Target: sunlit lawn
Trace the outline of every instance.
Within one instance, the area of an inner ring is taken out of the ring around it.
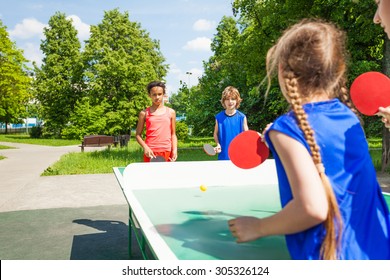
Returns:
[[[56,175],[79,174],[88,174],[113,173],[113,167],[124,167],[131,163],[139,162],[143,162],[143,154],[142,149],[137,145],[139,144],[133,142],[126,148],[114,148],[98,151],[79,153],[70,153],[62,156],[60,160],[46,170],[42,175]],[[177,161],[193,161],[216,160],[216,157],[211,157],[205,154],[202,148],[194,148],[192,149],[180,149],[178,153],[178,157]]]
[[[39,139],[31,138],[29,135],[25,134],[0,134],[0,142],[24,143],[27,144],[43,145],[48,146],[62,146],[77,145],[81,144],[81,140],[77,140],[55,139]]]

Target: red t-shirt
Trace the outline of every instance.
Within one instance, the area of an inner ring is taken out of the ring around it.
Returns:
[[[171,116],[169,108],[167,106],[165,113],[161,114],[150,113],[150,106],[146,110],[146,136],[145,143],[154,151],[160,151],[158,152],[167,151],[171,151],[172,147],[172,141],[171,120]]]

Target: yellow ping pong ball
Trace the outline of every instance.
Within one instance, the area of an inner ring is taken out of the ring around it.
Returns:
[[[207,190],[207,187],[206,186],[202,184],[200,187],[200,190],[203,191],[203,192]]]

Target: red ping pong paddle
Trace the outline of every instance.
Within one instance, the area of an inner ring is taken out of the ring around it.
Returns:
[[[371,116],[378,113],[378,107],[386,107],[390,106],[390,79],[385,75],[379,72],[367,72],[358,76],[353,82],[350,89],[350,93],[351,99],[358,111],[365,115]]]
[[[150,161],[151,162],[165,162],[166,161],[164,157],[162,156],[156,156],[155,158],[151,158]]]
[[[248,130],[237,135],[232,141],[229,146],[228,153],[231,161],[238,167],[244,169],[248,169],[256,167],[262,163],[268,158],[269,154],[269,150],[265,143],[263,142],[259,133],[253,130]]]

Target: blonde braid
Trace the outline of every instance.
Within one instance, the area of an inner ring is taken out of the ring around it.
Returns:
[[[319,147],[315,140],[314,133],[308,122],[307,115],[303,108],[301,97],[298,91],[298,83],[293,72],[290,71],[285,74],[285,82],[287,93],[290,99],[291,106],[296,116],[300,128],[303,132],[306,140],[309,145],[313,161],[316,166],[326,193],[329,207],[327,218],[324,223],[324,226],[326,230],[326,234],[321,246],[320,253],[322,259],[337,259],[337,252],[341,239],[341,230],[342,220],[338,204],[334,193],[323,166]]]
[[[361,124],[363,125],[363,120],[360,114],[352,102],[350,98],[350,96],[348,90],[346,86],[345,79],[343,78],[341,79],[340,80],[340,84],[341,84],[339,92],[339,96],[338,96],[341,102],[351,109],[351,110],[359,119]]]

